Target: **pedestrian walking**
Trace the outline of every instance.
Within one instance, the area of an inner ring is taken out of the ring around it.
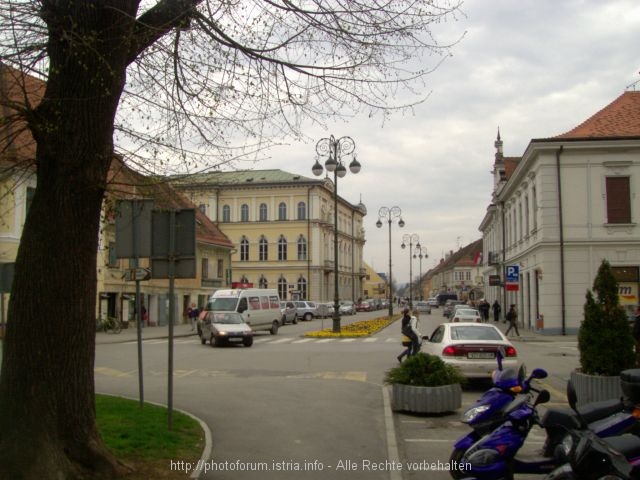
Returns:
[[[197,308],[195,303],[192,303],[190,308],[188,310],[188,314],[191,324],[191,331],[193,331],[196,329],[196,325],[199,314],[200,313],[198,308]]]
[[[520,335],[518,330],[517,319],[517,312],[515,308],[515,304],[511,304],[510,308],[506,315],[506,319],[509,325],[509,326],[505,333],[505,336],[508,336],[509,332],[514,329],[518,338]]]
[[[495,322],[499,322],[501,310],[501,306],[496,298],[492,306],[494,321]]]
[[[490,306],[488,302],[487,302],[485,298],[481,299],[479,305],[478,304],[478,309],[481,314],[481,317],[483,322],[487,322],[489,319],[489,314]]]
[[[403,308],[403,316],[401,322],[401,333],[410,339],[411,343],[397,358],[400,363],[404,357],[408,357],[418,352],[420,348],[420,335],[417,324],[418,320],[416,316],[412,316],[408,307]]]

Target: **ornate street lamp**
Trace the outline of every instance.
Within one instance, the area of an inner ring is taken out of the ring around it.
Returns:
[[[412,275],[412,258],[413,254],[412,250],[414,245],[419,246],[419,236],[416,234],[405,234],[403,237],[403,242],[401,245],[402,249],[406,248],[407,242],[409,246],[410,269],[409,286],[410,290],[409,303],[409,307],[412,308],[413,307],[412,300],[413,302]]]
[[[419,300],[423,300],[422,276],[422,258],[428,258],[427,250],[426,247],[422,246],[418,243],[416,247],[415,253],[413,254],[413,258],[419,258],[419,269],[420,273],[419,278],[419,287],[420,291]]]
[[[404,227],[405,223],[401,217],[401,209],[396,206],[390,208],[386,207],[381,207],[379,210],[379,218],[375,225],[379,228],[383,226],[382,219],[384,219],[388,224],[389,252],[389,273],[388,277],[389,293],[389,303],[388,307],[389,311],[389,319],[391,319],[393,315],[393,292],[392,271],[391,226],[394,219],[398,218],[398,225],[400,228]]]
[[[334,190],[333,194],[334,204],[334,296],[333,329],[333,333],[340,333],[341,329],[340,324],[339,299],[338,250],[338,177],[343,178],[347,172],[343,162],[343,157],[350,156],[353,158],[349,165],[349,170],[356,175],[362,167],[355,157],[355,143],[351,137],[345,136],[337,139],[332,135],[328,138],[323,138],[318,141],[316,145],[316,161],[312,168],[313,175],[320,176],[323,172],[323,167],[319,162],[320,159],[325,159],[324,166],[328,172],[333,172],[334,176]]]

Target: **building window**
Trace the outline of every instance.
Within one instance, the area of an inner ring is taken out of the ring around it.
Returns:
[[[267,206],[265,203],[261,203],[259,207],[259,220],[262,221],[267,221],[268,219],[268,213]]]
[[[287,218],[287,208],[285,203],[281,202],[278,207],[278,220],[286,220]]]
[[[199,210],[202,214],[206,214],[206,205],[204,204],[199,204],[198,208]]]
[[[229,223],[231,220],[231,210],[229,205],[224,205],[222,209],[222,222]]]
[[[307,242],[303,235],[300,235],[297,242],[297,256],[298,260],[304,261],[307,260]]]
[[[118,259],[116,255],[116,243],[114,242],[109,242],[108,251],[108,258],[107,262],[108,267],[113,268],[117,268],[119,265]]]
[[[246,204],[242,204],[241,207],[241,221],[244,222],[248,222],[249,220],[249,206]]]
[[[607,218],[607,223],[612,224],[626,224],[631,223],[631,210],[629,177],[606,177],[606,184]]]
[[[306,220],[306,203],[304,202],[299,202],[297,205],[297,219],[300,220]]]
[[[530,213],[529,200],[528,196],[525,196],[524,202],[525,208],[525,236],[528,236],[530,231]]]
[[[209,277],[209,265],[208,258],[202,258],[201,261],[201,278],[204,279],[208,279]]]
[[[287,297],[288,284],[286,279],[285,278],[281,276],[278,280],[278,292],[280,299],[286,299]]]
[[[217,262],[217,278],[221,278],[223,277],[224,269],[224,262],[222,259],[218,259]]]
[[[264,235],[263,234],[260,238],[259,243],[259,260],[262,261],[267,261],[268,259],[268,243]]]
[[[532,200],[533,226],[533,230],[536,231],[537,229],[537,213],[538,209],[537,200],[537,191],[535,185],[532,188]]]
[[[303,277],[302,276],[298,279],[297,284],[297,289],[300,293],[300,298],[306,300],[307,298],[307,280]]]
[[[243,236],[240,243],[240,261],[249,261],[249,242],[245,235]]]
[[[278,241],[278,260],[282,261],[286,261],[287,259],[287,242],[286,238],[282,235],[281,235]]]
[[[262,274],[259,280],[259,288],[265,289],[268,288],[268,284],[267,279]]]

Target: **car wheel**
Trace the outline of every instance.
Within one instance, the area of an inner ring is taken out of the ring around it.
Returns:
[[[293,324],[297,324],[298,322],[297,314],[295,314],[292,321]]]
[[[271,335],[275,335],[277,334],[279,325],[277,321],[274,321],[270,330]]]
[[[312,313],[306,312],[303,317],[304,320],[307,321],[311,321],[313,319],[313,315],[311,314]]]
[[[245,338],[243,341],[243,345],[246,347],[251,347],[253,343],[253,337],[248,337],[250,338]]]

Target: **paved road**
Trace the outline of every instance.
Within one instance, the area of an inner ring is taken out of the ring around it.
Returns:
[[[395,326],[365,339],[310,339],[299,336],[305,330],[320,328],[320,320],[309,323],[285,326],[276,336],[259,335],[251,348],[216,348],[200,345],[187,326],[176,326],[174,385],[174,406],[193,412],[209,425],[213,433],[213,453],[208,466],[227,466],[226,470],[204,474],[201,478],[232,479],[279,479],[296,478],[416,480],[420,478],[450,478],[446,472],[410,471],[408,467],[447,461],[454,440],[468,431],[458,420],[460,413],[480,395],[484,387],[464,391],[462,411],[453,414],[431,417],[391,412],[382,382],[384,372],[395,364],[400,347]],[[96,384],[98,390],[136,397],[138,392],[135,331],[125,331],[119,335],[99,334],[96,356]],[[521,357],[531,366],[543,366],[556,374],[544,382],[552,389],[554,404],[562,403],[565,377],[578,362],[574,338],[542,338],[529,335],[515,342]],[[145,399],[166,403],[166,363],[167,341],[161,327],[144,330]],[[428,332],[443,317],[435,315],[423,317],[424,333]],[[529,440],[529,449],[538,447],[543,438],[541,432],[534,432]],[[268,467],[269,471],[249,471],[251,467]],[[403,465],[401,471],[390,461]],[[363,318],[361,314],[345,321]],[[231,470],[232,465],[245,471]]]

